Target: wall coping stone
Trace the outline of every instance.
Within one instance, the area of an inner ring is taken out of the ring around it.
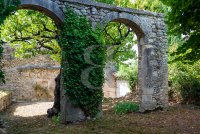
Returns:
[[[34,65],[36,64],[25,64],[27,65],[18,66],[14,68],[10,69],[13,70],[17,70],[21,72],[24,71],[37,69],[41,69],[54,70],[59,70],[60,68],[60,66],[55,66],[47,64],[37,65],[38,64]]]
[[[120,12],[124,12],[133,14],[144,15],[158,17],[163,18],[165,17],[164,14],[160,13],[152,12],[146,10],[142,10],[129,8],[125,8],[117,6],[107,4],[93,1],[87,0],[63,0],[63,2],[67,2],[75,4],[77,3],[83,5],[90,6],[98,8],[102,8],[106,9]]]

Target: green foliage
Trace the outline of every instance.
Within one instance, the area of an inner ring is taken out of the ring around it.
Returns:
[[[93,0],[95,1],[105,3],[110,4],[114,4],[114,1],[116,0]]]
[[[136,52],[133,49],[133,45],[136,44],[137,40],[133,31],[132,30],[132,29],[121,23],[115,22],[111,22],[107,24],[107,25],[104,29],[104,39],[107,46],[108,47],[107,52],[108,57],[107,60],[110,61],[117,63],[118,66],[124,62],[130,59],[134,59],[138,56],[136,56]]]
[[[108,48],[107,51],[107,59],[108,63],[110,61],[114,62],[117,66],[118,70],[117,74],[117,78],[123,80],[127,80],[129,83],[131,91],[132,90],[134,90],[137,84],[137,79],[138,81],[137,74],[137,56],[136,52],[133,48],[137,43],[137,39],[132,29],[121,23],[115,22],[110,22],[104,29],[104,37],[106,44]],[[131,64],[126,64],[126,62],[131,62]]]
[[[135,66],[133,69],[133,73],[130,75],[129,76],[128,82],[129,82],[130,89],[133,91],[135,91],[137,87],[138,81],[138,66]]]
[[[90,24],[86,18],[77,15],[68,9],[66,13],[66,17],[63,28],[62,28],[60,44],[62,44],[62,56],[63,60],[62,67],[64,77],[63,78],[64,80],[65,92],[74,105],[78,106],[84,111],[87,116],[95,117],[99,111],[99,107],[102,101],[103,94],[102,92],[102,88],[104,81],[104,71],[103,71],[105,59],[105,47],[103,43],[102,35],[100,30],[93,30]]]
[[[104,3],[108,4],[112,4],[117,6],[126,7],[130,7],[132,4],[132,0],[95,0],[95,1]]]
[[[168,10],[167,6],[166,6],[159,0],[133,0],[135,1],[131,0],[95,0],[95,1],[104,3],[111,4],[118,6],[131,8],[138,9],[147,10],[155,12],[165,13]]]
[[[200,11],[199,9],[200,5],[200,1],[198,0],[181,0],[177,1],[173,0],[162,0],[162,2],[171,8],[167,14],[167,20],[169,31],[170,34],[175,35],[184,35],[182,39],[183,39],[184,43],[178,47],[177,51],[172,54],[172,56],[177,55],[175,62],[176,61],[181,61],[183,62],[192,63],[199,60],[200,54],[200,44],[199,40],[200,36],[200,15],[199,17]]]
[[[5,19],[8,15],[11,15],[9,14],[16,10],[16,6],[19,4],[19,0],[0,0],[0,24],[2,24]]]
[[[52,120],[55,124],[59,124],[61,119],[61,116],[59,114],[58,116],[54,116],[53,115]]]
[[[139,111],[139,105],[137,103],[129,102],[121,102],[117,103],[114,107],[115,113],[120,114],[124,114],[128,113],[135,112]]]
[[[200,63],[199,61],[194,63],[193,65],[188,64],[184,64],[180,61],[172,62],[175,58],[176,60],[176,54],[175,56],[171,56],[170,54],[177,50],[177,49],[183,42],[181,39],[181,37],[176,36],[176,39],[173,35],[169,40],[171,45],[169,46],[169,62],[170,60],[169,69],[169,76],[170,90],[169,95],[170,93],[170,99],[181,101],[185,103],[189,103],[200,104],[199,102],[200,100],[200,70],[199,65],[200,67]]]
[[[0,26],[1,26],[7,16],[16,9],[16,5],[20,2],[17,0],[0,0]],[[1,59],[2,61],[3,46],[2,48],[3,42],[1,38],[0,41],[0,85],[2,82],[5,83],[5,79],[3,78],[5,78],[4,74],[2,70],[2,66]],[[1,31],[0,29],[0,33],[1,35]]]
[[[134,1],[136,2],[132,3],[131,8],[146,10],[153,11],[153,12],[166,13],[167,9],[168,10],[167,6],[166,6],[159,0],[136,0]]]
[[[133,67],[136,64],[137,60],[137,56],[136,52],[133,48],[137,41],[136,37],[132,29],[121,23],[115,22],[110,22],[104,29],[104,38],[107,48],[107,61],[110,62],[110,61],[115,63],[117,66],[118,70],[117,74],[117,78],[120,79],[129,81],[129,84],[131,89],[135,89],[137,82],[137,66]],[[133,64],[125,64],[125,62],[129,61],[131,60]],[[133,69],[134,67],[134,71]]]
[[[60,61],[60,48],[57,42],[58,34],[59,36],[59,31],[56,26],[52,19],[51,19],[44,14],[37,11],[29,10],[18,10],[18,11],[8,17],[7,18],[4,22],[4,23],[1,27],[1,37],[4,42],[8,42],[15,50],[15,57],[22,58],[28,58],[34,56],[38,54],[47,54],[51,55],[51,58],[57,61]]]
[[[187,103],[200,104],[200,70],[199,65],[200,67],[200,62],[196,62],[195,64],[191,65],[187,64],[183,64],[180,62],[175,62],[177,63],[170,64],[169,69],[170,67],[169,74],[169,80],[171,84],[170,86],[172,91],[178,92],[177,94],[182,98],[182,102]]]
[[[136,88],[138,81],[138,68],[137,63],[131,62],[133,63],[132,65],[122,64],[119,66],[119,71],[117,73],[117,77],[118,79],[127,80],[129,82],[129,86],[132,91],[134,91]]]

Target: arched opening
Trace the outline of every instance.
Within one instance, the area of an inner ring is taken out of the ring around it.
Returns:
[[[136,92],[138,80],[138,56],[137,37],[133,29],[120,22],[110,22],[105,26],[104,31],[104,36],[107,48],[107,56],[106,61],[105,76],[104,95],[104,97],[109,98],[107,97],[116,98],[125,97],[128,93],[135,92]]]
[[[129,89],[131,84],[135,86],[135,92],[138,92],[133,96],[134,95],[129,95],[124,98],[130,97],[129,101],[130,100],[133,100],[140,103],[139,105],[141,106],[142,101],[141,100],[143,96],[142,95],[143,85],[144,81],[143,76],[144,75],[143,70],[148,67],[146,67],[144,63],[143,65],[142,63],[145,58],[144,56],[143,58],[143,46],[148,43],[144,43],[147,42],[145,32],[146,34],[146,29],[144,28],[140,19],[139,18],[129,14],[123,13],[111,13],[107,15],[101,23],[101,26],[105,29],[108,24],[114,22],[120,24],[125,25],[127,29],[128,29],[132,32],[132,38],[129,37],[129,39],[127,43],[134,40],[135,38],[135,43],[134,41],[135,47],[132,43],[132,47],[130,48],[132,51],[136,51],[136,57],[134,61],[132,61],[132,68],[131,66],[127,69],[130,71],[131,69],[133,73],[133,71],[135,72],[132,74],[129,72],[127,73],[132,76],[132,80],[129,81]],[[124,85],[121,86],[122,88],[120,89],[120,84],[121,83],[115,85],[118,85],[116,86],[115,87],[115,94],[119,94],[119,95],[116,95],[116,97],[121,97],[120,94],[120,90],[121,90],[122,94],[125,95],[123,92]],[[126,54],[128,53],[123,53]],[[133,70],[138,70],[136,71]]]
[[[39,11],[45,14],[50,17],[50,18],[54,20],[54,21],[58,26],[63,24],[62,23],[64,22],[64,15],[63,11],[59,8],[58,4],[50,0],[20,0],[20,5],[17,7],[20,9],[30,9]]]
[[[4,56],[6,62],[6,77],[8,81],[6,85],[5,85],[0,88],[9,89],[14,91],[14,101],[51,101],[54,99],[55,79],[60,71],[59,62],[55,63],[52,59],[60,60],[59,56],[61,51],[57,40],[59,36],[59,28],[62,24],[64,19],[64,14],[63,12],[56,3],[49,0],[34,0],[36,1],[28,0],[21,0],[18,9],[15,13],[11,14],[11,17],[6,20],[5,21],[2,32],[1,32],[4,42],[11,44],[15,50],[15,56],[19,56],[15,59],[12,55],[13,49],[8,45],[4,45],[6,53]],[[28,58],[32,58],[27,60],[22,60],[22,58]],[[11,21],[7,20],[11,18]],[[44,112],[46,114],[46,108]]]

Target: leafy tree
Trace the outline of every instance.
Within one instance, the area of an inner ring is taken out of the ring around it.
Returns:
[[[162,2],[171,8],[167,14],[167,21],[169,29],[169,33],[172,34],[178,35],[182,35],[182,40],[183,38],[184,43],[179,45],[177,51],[173,53],[173,56],[177,55],[177,58],[174,60],[179,60],[183,62],[187,62],[191,63],[196,61],[199,60],[200,54],[200,44],[199,40],[200,36],[200,8],[199,10],[200,5],[200,1],[198,0],[181,0],[177,1],[173,0],[161,0]]]
[[[119,67],[119,64],[124,64],[124,62],[130,59],[135,59],[136,57],[136,53],[133,49],[133,45],[135,45],[137,41],[136,40],[135,35],[132,29],[121,23],[115,22],[110,22],[104,29],[104,36],[106,44],[108,47],[107,51],[108,55],[108,61],[112,61],[117,63]]]
[[[167,6],[166,6],[159,0],[95,0],[95,1],[104,3],[111,4],[118,6],[131,8],[138,9],[147,10],[155,12],[165,13],[167,10],[168,9]]]
[[[58,37],[59,35],[59,31],[56,26],[52,19],[51,19],[42,13],[36,11],[30,10],[19,10],[12,15],[11,15],[5,20],[3,25],[1,27],[1,37],[4,42],[8,42],[15,50],[15,56],[21,58],[28,58],[34,56],[38,54],[50,54],[53,59],[57,61],[60,61],[60,48],[57,42]]]
[[[148,10],[153,12],[166,13],[166,12],[168,8],[168,7],[163,4],[160,0],[135,0],[135,2],[130,5],[132,6],[129,6],[129,7],[137,9]]]
[[[169,87],[170,85],[169,96],[170,100],[176,101],[180,101],[184,103],[191,103],[200,105],[199,100],[200,102],[200,70],[199,65],[200,67],[200,62],[198,61],[192,64],[193,65],[188,64],[184,64],[180,61],[176,61],[169,64]],[[176,39],[171,39],[174,40],[179,40],[180,42],[176,41],[173,43],[177,43],[178,42],[178,44],[176,44],[169,46],[169,51],[170,53],[178,49],[176,48],[180,45],[177,45],[182,43],[182,40]],[[169,59],[174,59],[174,56],[169,56]]]

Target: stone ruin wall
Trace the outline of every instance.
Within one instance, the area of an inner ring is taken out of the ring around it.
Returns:
[[[55,83],[54,79],[55,79],[59,72],[60,66],[60,64],[55,62],[51,59],[50,59],[48,55],[45,56],[39,55],[35,57],[28,59],[22,59],[14,58],[13,54],[13,50],[9,45],[5,45],[4,48],[4,59],[3,57],[4,68],[6,79],[6,83],[5,85],[1,85],[0,90],[7,90],[12,91],[12,100],[15,101],[53,101],[54,97],[54,91]],[[113,69],[111,69],[109,65],[105,70],[105,74],[106,80],[103,87],[104,96],[107,98],[112,97],[112,98],[116,98],[116,82],[114,77],[113,76]]]
[[[53,93],[54,91],[55,83],[54,79],[55,79],[59,72],[59,64],[50,59],[49,56],[43,56],[39,55],[36,57],[28,59],[18,59],[13,57],[12,55],[13,49],[12,49],[7,45],[5,46],[4,47],[4,57],[3,61],[5,74],[6,78],[6,84],[2,85],[0,88],[0,90],[7,90],[12,91],[13,95],[12,99],[14,100],[12,101],[52,101],[54,97]]]

